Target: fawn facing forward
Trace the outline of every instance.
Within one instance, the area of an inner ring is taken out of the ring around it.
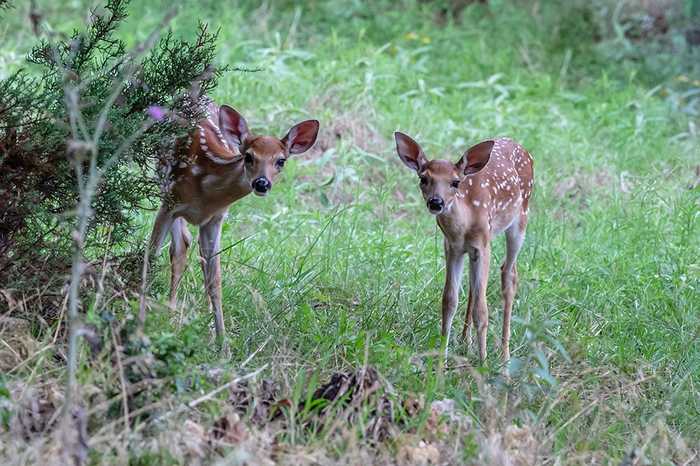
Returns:
[[[533,164],[531,156],[522,146],[510,139],[501,138],[482,142],[468,149],[456,163],[443,160],[428,160],[419,144],[403,133],[395,132],[398,155],[405,165],[416,172],[420,178],[420,188],[430,213],[436,215],[437,223],[444,235],[444,246],[446,262],[446,278],[442,299],[442,331],[446,356],[450,337],[450,329],[457,304],[465,254],[469,254],[469,293],[463,337],[471,343],[470,324],[472,319],[477,331],[480,358],[483,363],[486,357],[488,318],[486,295],[490,259],[491,239],[495,234],[506,232],[506,256],[501,268],[501,279],[504,308],[502,336],[502,349],[504,361],[510,359],[509,348],[511,312],[518,281],[516,261],[524,239],[528,218],[528,207],[533,185]]]
[[[289,155],[302,153],[313,147],[320,126],[318,120],[307,120],[296,125],[281,139],[271,136],[255,136],[250,133],[246,120],[234,109],[225,105],[220,107],[212,103],[208,105],[208,117],[199,122],[190,139],[176,150],[184,153],[189,160],[169,167],[172,183],[166,187],[167,195],[157,215],[150,239],[150,255],[159,250],[169,232],[172,236],[170,247],[171,273],[170,307],[175,307],[178,286],[187,262],[187,251],[193,240],[185,222],[199,226],[199,246],[205,286],[214,314],[217,339],[221,339],[225,333],[221,299],[221,271],[219,254],[222,225],[230,205],[252,192],[260,196],[266,196]],[[145,306],[142,301],[140,316],[142,323],[145,317]],[[144,276],[148,266],[148,256],[144,264]]]

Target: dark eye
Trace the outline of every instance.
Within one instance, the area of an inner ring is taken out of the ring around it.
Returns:
[[[279,158],[276,162],[277,167],[281,169],[285,165],[286,159],[282,158],[280,160]]]
[[[451,183],[451,187],[456,189],[457,188],[459,187],[460,181],[461,180],[453,180]]]
[[[247,152],[245,154],[245,159],[244,157],[245,163],[251,164],[253,161],[253,156],[251,153]]]
[[[422,185],[426,185],[428,182],[428,178],[424,176],[421,176],[420,179],[420,184]]]

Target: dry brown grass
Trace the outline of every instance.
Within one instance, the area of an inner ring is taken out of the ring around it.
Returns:
[[[108,464],[122,464],[129,458],[159,457],[175,464],[241,464],[258,465],[287,464],[327,465],[334,464],[420,465],[465,464],[503,466],[530,466],[546,464],[604,464],[605,445],[578,451],[576,439],[567,440],[568,447],[555,449],[553,440],[562,424],[572,419],[562,419],[558,425],[535,421],[518,408],[508,414],[520,401],[481,380],[477,374],[477,392],[482,401],[473,419],[452,400],[437,400],[427,405],[422,399],[407,398],[403,408],[415,418],[424,414],[425,422],[415,425],[393,422],[390,435],[380,442],[367,436],[365,411],[350,398],[348,406],[358,407],[357,415],[336,417],[338,413],[347,415],[346,409],[331,411],[328,420],[334,424],[321,435],[304,434],[304,422],[298,420],[294,428],[300,436],[295,442],[290,439],[290,419],[286,416],[272,416],[269,402],[262,418],[258,407],[265,404],[262,398],[271,396],[264,382],[234,385],[225,397],[218,397],[194,409],[182,409],[183,401],[167,396],[144,409],[125,426],[118,409],[110,411],[105,389],[94,385],[84,387],[85,405],[80,408],[89,414],[84,427],[91,457]],[[8,430],[0,431],[0,459],[6,465],[56,464],[57,452],[63,440],[54,428],[57,410],[61,402],[62,385],[56,374],[38,378],[32,383],[10,383],[13,415]],[[581,425],[581,439],[596,436],[614,420],[629,422],[628,405],[644,394],[647,377],[629,380],[615,372],[589,369],[587,373],[571,368],[558,375],[563,379],[560,391],[541,408],[554,410],[577,399],[581,401],[581,414],[574,421]],[[634,448],[622,464],[697,464],[697,453],[660,417],[647,425],[635,427]],[[283,389],[275,392],[279,402],[285,402],[288,395]],[[597,378],[601,383],[589,384],[591,377]],[[465,451],[473,453],[471,459],[465,456]],[[379,398],[368,395],[367,400]],[[381,388],[376,394],[386,393]]]
[[[0,464],[15,466],[37,464],[62,464],[58,451],[69,440],[74,457],[88,455],[95,463],[122,464],[135,459],[157,458],[173,464],[324,465],[448,465],[457,464],[511,466],[574,464],[606,464],[610,457],[605,441],[612,426],[624,425],[631,448],[622,465],[660,464],[689,465],[698,463],[697,451],[667,422],[664,406],[644,425],[637,425],[638,411],[652,405],[659,375],[643,365],[632,375],[610,366],[592,367],[581,357],[574,356],[572,363],[558,362],[551,369],[559,384],[552,392],[542,391],[536,399],[524,399],[518,384],[532,382],[516,381],[507,389],[472,369],[468,360],[454,356],[459,376],[470,383],[471,414],[454,399],[425,401],[424,395],[398,392],[382,374],[365,366],[324,378],[311,398],[327,400],[330,404],[303,417],[304,404],[291,401],[296,384],[289,374],[319,371],[317,364],[282,341],[273,344],[265,365],[253,355],[237,370],[246,380],[227,386],[234,377],[227,367],[210,367],[203,373],[212,390],[206,394],[191,389],[178,395],[168,377],[157,377],[153,353],[129,353],[128,319],[107,329],[88,363],[90,373],[83,380],[70,438],[58,430],[58,415],[63,402],[64,379],[63,336],[55,331],[34,333],[26,320],[3,317],[0,323],[0,358],[12,399],[0,402],[0,409],[10,410],[9,425],[0,428]],[[268,312],[265,303],[260,303],[259,313]],[[122,299],[116,293],[107,302]]]

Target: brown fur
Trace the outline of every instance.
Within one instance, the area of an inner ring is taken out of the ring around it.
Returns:
[[[308,120],[296,125],[281,139],[271,136],[255,136],[250,133],[246,122],[240,114],[228,106],[218,106],[212,103],[208,108],[208,117],[199,122],[189,139],[189,145],[183,148],[188,156],[171,169],[172,183],[166,188],[168,201],[163,203],[156,219],[151,236],[150,251],[154,252],[158,250],[169,232],[172,238],[170,250],[172,274],[170,300],[171,307],[175,307],[177,289],[186,265],[187,250],[191,244],[192,239],[185,222],[198,226],[200,230],[199,245],[205,285],[214,312],[217,337],[223,337],[224,327],[221,300],[220,238],[223,221],[231,204],[253,192],[253,180],[264,178],[268,184],[266,190],[255,194],[266,195],[281,171],[284,162],[290,155],[302,153],[310,148],[315,142],[319,126],[317,120]],[[145,306],[142,302],[140,317],[145,320]],[[148,266],[148,258],[144,264],[144,277]]]
[[[457,303],[465,253],[470,257],[470,288],[463,337],[469,338],[470,320],[474,320],[479,340],[479,354],[482,361],[486,358],[486,340],[488,321],[486,294],[492,236],[505,231],[507,249],[501,275],[504,306],[502,344],[504,360],[509,358],[510,321],[512,305],[517,285],[517,274],[515,263],[524,238],[533,183],[532,159],[529,153],[513,140],[502,138],[482,142],[472,147],[455,164],[445,160],[428,160],[420,146],[407,135],[396,133],[397,151],[404,164],[417,172],[421,180],[420,189],[443,234],[446,260],[446,282],[443,290],[442,311],[442,334],[445,338],[445,353],[448,347],[452,320]],[[437,205],[441,205],[440,209],[432,209]],[[437,199],[443,204],[435,204]]]

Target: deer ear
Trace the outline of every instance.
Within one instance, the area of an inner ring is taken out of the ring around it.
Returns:
[[[248,126],[246,121],[241,114],[231,107],[227,105],[221,105],[219,113],[219,127],[227,143],[231,146],[239,147],[242,146],[249,134]]]
[[[486,141],[475,145],[468,149],[456,164],[458,170],[465,175],[471,175],[477,173],[483,169],[489,161],[494,143],[494,141]]]
[[[306,120],[292,127],[281,141],[286,148],[289,154],[299,154],[305,152],[311,148],[315,142],[317,137],[320,125],[317,120]]]
[[[406,134],[399,132],[395,132],[396,150],[402,162],[409,168],[417,172],[421,171],[423,166],[428,162],[423,151],[419,144]]]

